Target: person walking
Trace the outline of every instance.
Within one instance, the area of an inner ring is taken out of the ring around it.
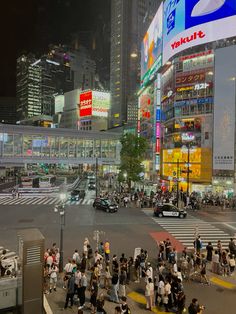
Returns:
[[[154,286],[153,282],[151,278],[148,278],[145,289],[146,305],[146,309],[151,311],[154,306]]]
[[[211,262],[212,260],[213,250],[214,250],[213,246],[211,242],[208,242],[207,247],[206,245],[207,256],[206,258],[208,262]]]
[[[71,307],[72,307],[74,303],[75,284],[75,278],[74,273],[71,273],[71,275],[69,277],[67,285],[67,292],[65,304],[64,309],[68,309],[67,308],[70,301]]]
[[[85,271],[82,271],[81,274],[80,285],[79,289],[79,293],[80,305],[78,309],[80,310],[83,309],[85,302],[85,293],[88,283],[87,277],[86,276]]]
[[[164,290],[165,285],[164,283],[164,279],[162,275],[160,275],[159,278],[157,290],[158,299],[157,302],[159,299],[159,305],[162,305],[163,303],[163,299],[165,292],[165,288]]]
[[[57,279],[58,271],[59,271],[57,266],[53,263],[49,269],[50,280],[49,291],[51,294],[52,290],[53,288],[55,292],[56,290]]]
[[[91,306],[91,314],[95,314],[96,313],[97,303],[98,288],[97,279],[95,278],[92,279],[91,290],[90,300]]]
[[[126,271],[122,269],[120,273],[119,280],[119,296],[122,297],[124,296],[125,298],[126,294],[126,286],[127,276]]]
[[[118,292],[119,283],[119,279],[118,272],[114,272],[111,280],[111,286],[110,301],[114,302],[119,303]]]
[[[105,297],[103,293],[102,293],[98,296],[97,301],[97,312],[95,313],[100,314],[105,314],[107,313],[104,308],[105,302]]]
[[[104,243],[104,247],[105,259],[107,263],[110,259],[110,244],[108,240],[106,240],[106,242]]]

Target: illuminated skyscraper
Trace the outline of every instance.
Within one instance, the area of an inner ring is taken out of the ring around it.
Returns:
[[[140,81],[140,48],[143,37],[156,12],[161,1],[153,0],[111,0],[111,57],[110,61],[111,65],[110,85],[111,95],[111,107],[110,126],[117,126],[127,121],[127,104],[131,102],[137,105],[137,100],[136,93],[138,89]]]

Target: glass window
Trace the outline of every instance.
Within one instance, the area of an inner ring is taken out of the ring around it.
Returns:
[[[39,136],[33,136],[32,141],[32,154],[33,156],[37,156],[40,157],[41,155],[41,149],[42,145],[43,137]]]
[[[83,157],[85,156],[84,147],[83,139],[78,139],[77,142],[77,157]]]
[[[93,141],[92,139],[90,140],[84,140],[85,153],[85,157],[93,157]]]
[[[75,158],[76,156],[76,140],[72,138],[69,138],[68,140],[69,154],[69,158]]]
[[[95,150],[94,155],[94,157],[101,157],[101,141],[99,140],[95,140],[94,143]]]
[[[60,157],[67,158],[68,158],[68,139],[63,137],[60,137]]]
[[[14,156],[17,157],[21,157],[22,155],[22,140],[23,136],[20,134],[14,134]]]
[[[42,138],[41,146],[42,156],[46,157],[50,157],[50,144],[49,137],[47,136],[43,137]]]
[[[60,138],[58,137],[49,137],[49,141],[51,149],[51,157],[57,158],[59,157],[60,145]]]
[[[26,157],[32,156],[32,144],[33,136],[29,135],[23,135],[23,155]]]
[[[14,144],[13,138],[13,134],[11,134],[5,133],[4,136],[4,154],[2,155],[7,156],[13,156],[13,151],[14,153],[13,146],[13,142]]]

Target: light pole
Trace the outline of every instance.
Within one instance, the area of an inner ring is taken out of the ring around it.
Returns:
[[[98,197],[98,157],[96,157],[95,169],[96,183],[96,197]]]
[[[65,221],[65,217],[66,213],[65,208],[66,194],[61,192],[60,197],[62,203],[59,205],[55,206],[54,211],[55,213],[59,212],[60,216],[60,242],[59,249],[60,253],[59,266],[59,271],[62,272],[63,270],[63,263],[64,245],[64,235]]]
[[[189,197],[189,185],[190,181],[189,183],[190,179],[190,143],[188,143],[187,146],[187,153],[188,151],[187,158],[187,197]]]

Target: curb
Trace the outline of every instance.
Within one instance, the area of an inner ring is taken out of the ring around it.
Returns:
[[[50,306],[45,295],[44,295],[43,299],[43,303],[44,309],[46,314],[53,314],[53,311],[52,311]]]

